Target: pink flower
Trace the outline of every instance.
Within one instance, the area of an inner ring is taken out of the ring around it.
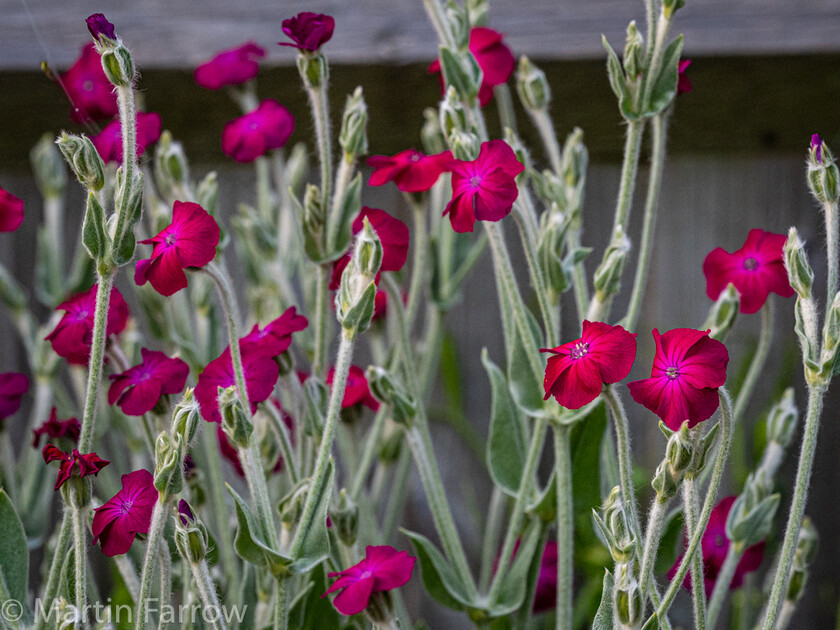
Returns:
[[[131,547],[137,534],[147,534],[150,528],[153,511],[159,495],[158,491],[155,487],[153,476],[148,470],[141,469],[121,476],[122,489],[104,504],[96,509],[92,524],[93,544],[99,542],[103,553],[110,557],[127,553]]]
[[[741,295],[740,311],[745,314],[756,313],[763,305],[771,291],[785,297],[790,297],[794,295],[784,266],[782,249],[786,239],[785,235],[771,233],[760,229],[752,229],[741,249],[730,253],[719,247],[708,254],[703,264],[703,269],[707,282],[707,296],[715,301],[729,283],[733,283]]]
[[[334,19],[328,15],[309,12],[302,12],[293,17],[282,21],[282,30],[287,36],[292,39],[294,43],[278,42],[278,45],[294,47],[301,51],[315,52],[332,38],[335,24]]]
[[[728,515],[737,496],[730,496],[721,500],[712,510],[708,524],[703,534],[701,541],[704,569],[704,578],[706,593],[712,593],[717,577],[724,563],[731,543],[726,534],[726,523]],[[763,541],[746,549],[736,568],[735,574],[729,588],[736,589],[741,586],[745,575],[758,569],[762,562],[765,543]],[[670,581],[676,573],[682,560],[682,554],[667,574]],[[690,572],[683,582],[683,587],[690,590],[691,586]]]
[[[453,196],[444,211],[443,216],[449,214],[453,229],[457,232],[472,232],[475,220],[498,221],[509,214],[518,195],[518,189],[514,178],[524,170],[524,165],[519,162],[510,146],[501,139],[482,143],[478,158],[474,161],[453,160],[451,163]]]
[[[632,382],[628,384],[633,399],[655,413],[672,430],[677,431],[684,421],[688,421],[690,429],[713,415],[719,404],[717,389],[725,384],[726,370],[729,359],[726,347],[720,342],[708,336],[710,332],[678,327],[661,335],[657,329],[653,329],[656,350],[650,378]]]
[[[428,156],[414,149],[410,149],[396,154],[392,157],[381,155],[370,156],[367,160],[367,165],[375,168],[368,181],[369,186],[381,186],[390,181],[394,182],[400,191],[407,192],[422,192],[427,191],[435,184],[442,173],[449,170],[449,163],[453,160],[452,155],[450,151]]]
[[[104,162],[114,162],[122,165],[123,157],[123,150],[121,124],[119,120],[113,120],[99,133],[90,138],[100,156]],[[160,137],[162,124],[160,115],[156,113],[137,112],[136,121],[136,152],[138,158],[143,155],[147,147],[156,142]]]
[[[485,107],[493,97],[493,87],[506,83],[514,70],[515,60],[511,51],[503,42],[503,35],[487,27],[473,27],[470,33],[469,47],[483,73],[481,86],[478,94],[480,105]],[[428,68],[428,73],[441,73],[440,60],[435,60]],[[443,79],[441,75],[441,85],[443,88]]]
[[[283,147],[294,131],[294,118],[286,108],[273,99],[266,99],[254,110],[228,123],[223,130],[222,139],[222,150],[228,156],[239,162],[248,163],[263,155],[269,150]]]
[[[371,394],[368,383],[363,370],[359,366],[351,365],[349,369],[346,385],[342,401],[342,408],[350,408],[360,404],[366,406],[375,411],[379,409],[379,403]],[[331,367],[327,374],[326,383],[331,386],[334,378],[335,368]]]
[[[195,69],[194,76],[195,82],[201,87],[212,90],[217,90],[225,86],[244,83],[256,77],[259,69],[259,60],[265,57],[266,51],[253,42],[248,42],[240,46],[219,52],[210,60],[200,65]]]
[[[599,397],[603,385],[620,381],[630,373],[636,354],[636,334],[629,332],[620,326],[585,320],[582,327],[582,337],[552,349],[541,349],[540,351],[554,354],[548,358],[544,382],[545,400],[553,395],[559,404],[570,409],[578,409]]]
[[[183,360],[176,358],[169,358],[164,353],[141,348],[142,360],[140,364],[129,369],[121,374],[112,374],[109,378],[113,381],[108,392],[108,401],[110,405],[117,404],[126,415],[140,416],[152,410],[163,395],[180,393],[183,389],[189,374],[189,367]]]
[[[33,438],[32,447],[38,449],[42,435],[46,435],[48,439],[61,439],[65,438],[73,443],[77,443],[80,435],[81,427],[79,420],[74,417],[63,420],[58,420],[57,415],[57,411],[54,406],[51,411],[49,419],[33,430]]]
[[[12,232],[17,230],[22,224],[24,217],[24,205],[23,200],[0,187],[0,232]]]
[[[280,355],[288,349],[292,341],[292,334],[303,330],[309,325],[306,317],[297,314],[296,307],[292,305],[282,315],[261,329],[255,324],[251,332],[240,340],[240,347],[243,353],[261,353],[272,358]]]
[[[55,328],[45,339],[50,342],[55,352],[73,365],[87,365],[91,349],[96,299],[99,284],[94,284],[88,291],[77,294],[57,306],[56,310],[67,311]],[[126,302],[117,288],[113,288],[110,297],[106,328],[107,336],[118,334],[125,328],[129,314]]]
[[[114,25],[108,21],[102,13],[96,13],[89,16],[85,21],[89,31],[94,40],[99,41],[100,36],[104,36],[111,40],[116,40],[116,37]]]
[[[340,613],[348,616],[360,613],[368,606],[372,593],[391,590],[406,584],[411,578],[416,558],[410,556],[404,551],[399,551],[389,546],[367,546],[364,559],[354,566],[339,572],[331,572],[328,577],[339,577],[322,596],[341,590],[342,592],[334,598],[333,604]]]
[[[220,230],[215,220],[197,203],[175,201],[173,208],[173,222],[152,238],[140,241],[141,244],[155,244],[150,259],[139,260],[136,264],[134,279],[137,285],[142,285],[149,281],[154,289],[164,296],[170,296],[187,286],[187,279],[183,269],[190,267],[202,267],[214,259],[220,236]]]
[[[82,47],[80,57],[70,69],[63,73],[59,74],[59,83],[66,94],[71,103],[71,110],[70,115],[73,121],[78,123],[111,118],[118,114],[118,108],[113,86],[108,80],[102,68],[100,55],[96,51],[92,42]]]
[[[8,372],[6,373],[0,373],[0,420],[13,415],[17,412],[21,404],[22,397],[28,392],[30,383],[28,377],[21,373]]]
[[[678,76],[677,95],[692,92],[692,84],[686,73],[688,68],[692,62],[690,59],[684,59],[679,62],[678,67]]]
[[[75,470],[80,478],[90,475],[95,475],[111,462],[101,458],[95,453],[82,454],[75,448],[69,454],[62,451],[52,444],[47,443],[42,451],[42,455],[46,464],[56,460],[60,461],[59,471],[54,490],[58,490],[62,484],[68,481]]]

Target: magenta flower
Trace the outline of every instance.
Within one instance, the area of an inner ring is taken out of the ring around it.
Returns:
[[[633,399],[655,413],[671,430],[678,431],[685,420],[690,428],[712,416],[719,404],[717,389],[724,385],[729,358],[727,349],[721,342],[709,337],[709,332],[679,327],[661,335],[656,328],[652,333],[657,346],[650,378],[632,382],[628,384]]]
[[[114,25],[108,21],[102,13],[95,13],[86,18],[85,22],[90,33],[94,40],[98,42],[101,35],[111,40],[116,40],[116,37]]]
[[[254,42],[248,42],[240,46],[219,52],[210,60],[198,66],[194,73],[194,80],[201,87],[212,90],[216,90],[229,85],[241,84],[254,78],[258,74],[259,66],[259,60],[266,56],[266,51]]]
[[[726,535],[726,523],[728,515],[737,496],[730,496],[721,500],[712,510],[709,521],[701,540],[701,544],[704,568],[704,578],[706,593],[712,593],[716,580],[726,558],[731,542]],[[762,541],[746,549],[736,568],[735,574],[730,585],[730,589],[736,589],[741,586],[745,575],[758,569],[762,562],[765,543]],[[677,572],[683,556],[681,555],[667,574],[670,581]],[[690,572],[683,581],[683,587],[690,590],[691,586]]]
[[[282,31],[294,42],[278,42],[278,45],[294,47],[301,51],[314,52],[330,40],[333,34],[335,25],[334,18],[328,15],[309,12],[302,12],[291,18],[282,21]]]
[[[585,320],[582,327],[582,337],[552,349],[543,349],[539,351],[553,353],[548,359],[544,381],[545,400],[553,395],[559,404],[570,409],[578,409],[591,402],[600,395],[603,385],[620,381],[630,373],[636,354],[636,334],[629,332],[620,326]]]
[[[194,515],[190,506],[184,499],[180,499],[178,505],[178,513],[181,524],[186,527],[190,526],[195,520]]]
[[[173,208],[173,222],[152,238],[140,241],[141,244],[155,244],[150,259],[139,260],[136,264],[134,279],[137,285],[142,285],[149,281],[154,289],[164,296],[170,296],[187,286],[187,279],[183,269],[190,267],[201,267],[213,260],[220,237],[220,229],[213,217],[197,203],[175,201]]]
[[[679,62],[678,67],[678,74],[677,95],[692,92],[693,89],[692,84],[686,73],[688,68],[692,62],[690,59],[684,59]]]
[[[99,133],[90,138],[100,156],[104,162],[114,162],[122,165],[123,157],[123,150],[121,124],[119,120],[113,120]],[[146,148],[158,140],[161,134],[162,123],[160,115],[156,113],[137,112],[136,121],[136,151],[138,159],[145,152]]]
[[[17,230],[22,224],[24,217],[24,205],[23,200],[0,187],[0,232],[12,232]]]
[[[703,264],[703,269],[707,282],[707,296],[714,301],[730,282],[734,284],[741,296],[740,312],[747,314],[756,313],[763,305],[771,291],[785,297],[791,297],[794,293],[789,281],[784,265],[782,248],[786,240],[785,235],[770,233],[760,229],[752,229],[741,249],[730,253],[719,247],[708,254]]]
[[[449,170],[449,165],[453,158],[450,151],[428,156],[412,148],[392,156],[376,155],[367,158],[367,164],[374,169],[367,183],[371,186],[381,186],[390,181],[394,182],[400,191],[407,192],[426,192],[435,184],[442,173]]]
[[[55,328],[45,339],[50,342],[55,352],[73,365],[87,365],[91,349],[96,297],[99,284],[94,284],[88,291],[77,294],[57,306],[56,310],[67,311]],[[106,328],[107,336],[119,334],[125,328],[129,314],[126,302],[117,288],[113,288],[110,297]]]
[[[240,347],[243,353],[261,353],[272,358],[283,354],[290,347],[292,340],[292,334],[303,330],[309,325],[306,317],[297,314],[296,307],[292,305],[283,314],[261,329],[256,323],[251,332],[240,340]]]
[[[142,362],[120,374],[112,374],[109,378],[113,381],[108,392],[108,403],[112,405],[117,404],[126,415],[140,416],[152,410],[163,395],[180,393],[183,389],[189,374],[189,367],[183,360],[176,358],[169,358],[164,353],[141,348]]]
[[[92,524],[93,544],[99,542],[103,553],[110,557],[127,553],[131,547],[137,534],[147,534],[150,529],[152,514],[159,495],[158,491],[155,487],[153,476],[148,470],[141,469],[121,476],[122,489],[100,507],[96,508]]]
[[[453,196],[444,211],[443,216],[449,214],[453,229],[457,232],[472,232],[475,220],[498,221],[509,214],[518,195],[518,189],[514,178],[525,170],[508,144],[501,139],[482,143],[478,158],[474,161],[453,160],[451,164]]]
[[[53,439],[59,440],[64,439],[68,440],[73,443],[77,443],[80,435],[81,427],[80,423],[77,418],[73,417],[63,420],[58,420],[57,415],[57,411],[54,406],[51,411],[49,419],[33,430],[33,438],[32,447],[38,449],[40,444],[41,436],[46,435],[48,440]]]
[[[22,397],[28,392],[30,383],[28,377],[21,373],[8,372],[6,373],[0,373],[0,420],[13,415],[17,412],[21,404]]]
[[[65,72],[59,74],[59,84],[65,92],[71,104],[71,110],[70,115],[73,121],[78,123],[111,118],[118,114],[118,108],[113,86],[107,78],[102,68],[100,55],[96,51],[92,42],[82,47],[80,56],[73,66]]]
[[[47,443],[42,451],[43,458],[46,464],[56,460],[60,462],[58,475],[54,490],[58,490],[60,486],[68,480],[75,471],[81,477],[96,474],[111,462],[101,458],[95,453],[81,454],[75,447],[71,453],[65,453],[52,444]]]
[[[340,613],[348,616],[360,613],[367,607],[372,593],[391,590],[406,584],[411,578],[416,559],[404,551],[399,551],[389,546],[367,546],[364,559],[357,564],[342,571],[329,573],[329,577],[339,577],[321,597],[337,591],[342,591],[333,599],[333,604]]]
[[[811,137],[811,150],[814,152],[815,158],[818,164],[822,164],[822,144],[823,142],[819,134],[814,133]]]
[[[371,394],[368,383],[363,370],[359,366],[351,365],[349,371],[342,401],[342,408],[349,408],[359,405],[363,405],[375,411],[379,409],[379,403]],[[334,378],[335,368],[331,367],[328,371],[326,379],[326,383],[331,386]]]
[[[254,110],[228,123],[223,130],[222,139],[222,150],[228,156],[239,162],[246,163],[252,162],[270,150],[284,147],[294,130],[294,118],[286,108],[273,99],[266,99]]]

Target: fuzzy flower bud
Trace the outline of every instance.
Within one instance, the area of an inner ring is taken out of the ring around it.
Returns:
[[[786,599],[792,602],[798,601],[804,591],[809,571],[809,565],[815,560],[818,544],[818,535],[810,518],[806,516],[803,521],[794,555],[793,569],[788,586]]]
[[[114,25],[108,21],[103,13],[95,13],[86,18],[85,22],[91,35],[96,43],[102,45],[112,45],[116,42],[117,38]]]
[[[215,216],[218,210],[218,203],[219,191],[218,176],[215,171],[211,171],[204,177],[198,185],[196,191],[196,202],[205,209],[210,216]]]
[[[456,159],[469,162],[474,161],[479,155],[481,143],[476,135],[470,132],[455,130],[449,137],[453,155]]]
[[[348,159],[353,159],[368,152],[368,142],[366,130],[367,120],[367,109],[363,94],[362,87],[358,86],[352,95],[348,96],[343,115],[339,139],[339,143]]]
[[[740,307],[740,295],[734,284],[730,283],[726,286],[710,309],[709,314],[700,329],[710,329],[710,337],[721,340],[728,333],[734,323]]]
[[[620,279],[626,259],[631,247],[630,239],[626,237],[621,226],[617,226],[611,241],[606,250],[602,262],[596,270],[593,285],[597,293],[598,301],[603,302],[617,293],[620,287]]]
[[[811,146],[809,151],[807,179],[812,193],[819,203],[837,203],[840,198],[840,174],[833,155],[827,145],[818,134],[813,134],[811,142]]]
[[[433,108],[425,108],[423,113],[425,121],[421,129],[421,140],[425,153],[429,155],[434,155],[442,153],[447,150],[446,140],[442,132],[440,118],[437,111]]]
[[[339,290],[336,296],[336,305],[337,317],[347,337],[351,339],[368,328],[375,308],[376,276],[379,271],[383,257],[383,247],[375,230],[371,227],[369,219],[365,216],[363,228],[357,235],[350,264],[342,275]]]
[[[300,75],[306,88],[319,88],[327,83],[329,76],[329,66],[326,58],[321,53],[302,53],[297,56],[297,66]]]
[[[826,378],[830,378],[835,371],[836,358],[840,347],[840,292],[835,295],[833,300],[828,309],[823,327],[822,344],[822,354],[821,358],[822,368],[822,375]]]
[[[183,485],[183,454],[182,441],[179,435],[171,437],[167,432],[160,433],[155,443],[155,459],[154,484],[156,489],[164,496],[171,496],[181,492]]]
[[[65,159],[81,184],[90,190],[95,191],[101,190],[105,181],[103,162],[90,139],[84,134],[80,136],[72,135],[62,132],[56,143]]]
[[[188,446],[194,439],[201,420],[199,405],[192,388],[187,388],[182,398],[176,406],[173,414],[172,429],[173,433],[179,435],[183,444]]]
[[[322,227],[326,218],[324,209],[321,200],[320,188],[312,184],[307,184],[305,191],[303,204],[304,214],[303,218],[305,226],[311,230],[316,231]]]
[[[393,420],[401,424],[407,424],[413,419],[416,413],[416,405],[414,399],[405,389],[402,383],[396,379],[393,375],[382,368],[377,366],[369,366],[365,375],[368,381],[371,392],[377,400],[391,407]]]
[[[625,72],[629,81],[632,82],[641,74],[644,67],[645,48],[643,39],[637,28],[635,21],[631,21],[628,25],[624,52],[623,63]]]
[[[464,131],[468,129],[466,113],[457,92],[454,87],[450,86],[447,90],[444,98],[439,105],[440,127],[445,137],[448,139],[454,131]]]
[[[474,55],[470,52],[456,52],[445,46],[440,46],[440,65],[446,85],[460,96],[463,101],[471,102],[477,97],[483,74]]]
[[[562,175],[565,180],[567,186],[571,188],[580,188],[585,181],[588,162],[588,151],[583,141],[584,135],[582,129],[576,126],[567,137],[564,144],[562,158],[562,166],[563,170]]]
[[[785,391],[781,399],[770,411],[768,416],[766,433],[768,442],[775,442],[784,448],[790,444],[798,423],[799,411],[794,402],[794,394],[793,389],[789,387]]]
[[[767,488],[761,481],[751,474],[748,478],[743,491],[733,503],[726,520],[726,534],[739,551],[764,541],[773,529],[773,521],[779,505],[780,495],[776,494],[769,495]]]
[[[543,110],[547,108],[551,100],[551,91],[543,71],[533,64],[526,56],[521,56],[516,77],[516,87],[521,101],[527,109],[538,110]]]
[[[164,197],[178,198],[183,196],[184,189],[190,185],[189,174],[189,165],[181,143],[174,141],[169,131],[165,131],[161,134],[156,147],[154,161],[154,172],[155,180],[160,191]]]
[[[804,243],[799,237],[795,227],[791,227],[786,241],[783,247],[784,264],[787,271],[791,286],[802,299],[810,298],[814,277],[813,272],[808,262],[804,249]]]
[[[113,85],[119,87],[128,87],[133,84],[136,72],[133,60],[130,51],[118,41],[114,47],[102,48],[101,53],[102,66],[106,76]]]
[[[60,153],[57,149],[51,134],[44,134],[30,152],[30,160],[38,187],[42,196],[48,199],[62,197],[67,181],[67,173]]]
[[[630,563],[623,563],[616,566],[614,593],[614,608],[618,619],[623,627],[637,627],[640,623],[645,610],[641,589],[634,574],[633,567]]]
[[[600,515],[593,510],[593,516],[597,525],[607,542],[610,553],[615,563],[628,563],[632,561],[635,555],[635,537],[628,521],[624,503],[621,497],[620,487],[616,486],[612,490],[602,506]]]
[[[199,563],[206,557],[209,546],[209,538],[207,530],[203,523],[195,516],[189,504],[183,500],[179,500],[178,514],[174,518],[175,532],[174,536],[177,548],[182,557],[190,563]]]
[[[229,440],[236,446],[246,448],[253,430],[253,426],[246,413],[235,386],[225,388],[218,387],[218,402],[221,419],[222,427]]]
[[[339,538],[345,546],[352,547],[356,542],[358,530],[358,508],[348,495],[346,489],[342,488],[339,494],[339,503],[337,507],[330,510],[329,515],[336,532]]]

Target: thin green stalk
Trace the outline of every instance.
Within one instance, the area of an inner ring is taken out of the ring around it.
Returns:
[[[71,504],[72,529],[74,541],[75,583],[74,604],[82,616],[81,627],[87,627],[87,619],[85,613],[87,609],[87,542],[86,509]],[[71,488],[70,493],[76,492]]]
[[[826,229],[827,258],[828,262],[827,289],[827,302],[830,304],[838,290],[838,257],[840,253],[838,242],[840,235],[840,218],[838,218],[838,205],[836,201],[831,201],[824,204],[824,209]]]
[[[556,630],[566,630],[572,627],[573,607],[574,531],[571,452],[570,445],[570,427],[566,425],[555,425],[553,429],[554,435],[555,465],[557,484],[557,547],[558,551],[557,568]]]
[[[273,212],[270,165],[267,157],[261,156],[256,159],[255,163],[257,198],[257,209],[259,214],[269,223],[273,220]]]
[[[135,614],[135,630],[142,630],[150,626],[148,618],[147,605],[150,597],[154,573],[154,568],[157,560],[168,510],[168,501],[163,501],[159,498],[154,507],[147,540],[146,552],[141,577],[141,586],[139,598],[136,603]]]
[[[627,235],[630,213],[637,176],[640,151],[645,123],[643,119],[628,122],[619,191],[617,199],[612,234],[620,227]]]
[[[652,502],[647,522],[640,574],[640,588],[647,598],[654,589],[655,585],[653,570],[667,514],[668,501],[660,501],[657,495]]]
[[[509,128],[513,133],[517,133],[517,129],[515,113],[510,89],[507,83],[503,83],[494,87],[494,97],[499,115],[502,131]]]
[[[393,474],[394,480],[390,491],[385,513],[382,522],[382,530],[383,540],[387,542],[390,538],[396,528],[397,522],[401,514],[409,493],[407,486],[408,477],[411,470],[412,456],[410,451],[403,448],[400,453],[396,468],[396,472]]]
[[[278,441],[284,461],[285,468],[289,473],[292,485],[297,484],[300,478],[292,444],[288,429],[279,412],[275,406],[270,401],[260,406],[270,418],[273,429]]]
[[[329,294],[328,290],[329,276],[329,269],[323,265],[316,265],[316,276],[315,331],[315,341],[312,365],[313,374],[321,378],[325,377],[326,371],[329,329],[331,323],[328,301]]]
[[[375,416],[373,423],[366,437],[360,461],[353,478],[350,495],[354,500],[360,495],[372,463],[379,447],[379,441],[382,434],[387,416],[388,406],[381,405]]]
[[[134,603],[138,602],[140,590],[140,584],[134,564],[128,554],[117,554],[113,558],[121,577]]]
[[[346,189],[353,176],[355,169],[355,157],[348,157],[346,154],[340,159],[336,175],[335,190],[332,201],[329,216],[326,227],[327,229],[326,242],[329,249],[334,248],[337,231]]]
[[[326,84],[319,87],[311,86],[306,88],[310,103],[316,135],[320,167],[320,178],[321,187],[320,194],[321,202],[325,207],[329,206],[331,196],[332,174],[332,143],[330,118]]]
[[[498,486],[494,486],[488,508],[486,524],[484,530],[481,558],[481,564],[479,580],[479,589],[482,593],[488,588],[497,553],[505,502],[505,496]]]
[[[732,581],[743,553],[736,549],[735,545],[730,544],[725,560],[716,578],[712,595],[709,601],[707,613],[707,629],[714,630],[719,615],[726,597],[729,592]]]
[[[651,57],[655,41],[654,30],[656,28],[657,0],[645,0],[646,12],[646,33],[647,37],[646,58],[646,66]]]
[[[656,21],[655,32],[655,40],[649,56],[649,61],[645,75],[645,82],[642,103],[644,109],[647,109],[647,105],[650,101],[655,83],[662,69],[663,58],[672,21],[670,18],[666,18],[662,12]]]
[[[286,582],[278,579],[275,603],[274,621],[273,630],[288,630],[288,606],[286,588]]]
[[[486,233],[482,233],[476,240],[468,251],[464,259],[458,267],[452,273],[446,282],[446,290],[444,299],[448,300],[456,290],[483,253],[486,246],[489,241]]]
[[[226,587],[230,588],[238,583],[237,576],[239,563],[233,548],[233,533],[231,529],[224,480],[221,468],[221,460],[218,449],[215,427],[206,422],[201,429],[206,466],[205,471],[207,475],[210,494],[217,529],[215,539],[219,545],[220,563],[227,580]]]
[[[172,590],[172,569],[169,545],[163,540],[159,548],[158,557],[159,565],[160,607],[161,611],[165,611],[171,607]],[[168,625],[163,617],[159,621],[158,629],[165,629]]]
[[[563,172],[562,161],[562,156],[559,142],[557,138],[554,126],[551,121],[547,108],[541,109],[528,109],[527,111],[531,118],[533,123],[537,130],[549,159],[552,169],[556,175],[561,176]]]
[[[426,226],[427,213],[424,208],[417,203],[410,197],[405,195],[410,200],[412,208],[414,230],[412,235],[413,239],[414,258],[412,264],[412,273],[409,288],[406,312],[408,329],[411,330],[416,316],[427,271],[426,264],[428,253],[428,234]]]
[[[136,110],[133,86],[118,86],[115,88],[121,124],[122,148],[122,159],[123,181],[128,184],[134,182],[137,159],[136,132]]]
[[[702,550],[698,550],[690,559],[691,585],[695,630],[706,630],[706,598]],[[697,531],[705,530],[705,524],[697,521],[697,479],[686,477],[683,482],[684,510],[686,530],[689,538],[693,537]]]
[[[520,214],[515,212],[514,217],[519,228],[523,249],[525,253],[532,285],[536,294],[546,334],[545,344],[550,348],[557,346],[559,342],[552,308],[547,293],[547,286],[540,266],[536,258],[535,245],[528,237],[526,225]]]
[[[615,425],[617,458],[618,462],[620,483],[624,504],[629,510],[636,536],[636,555],[641,558],[643,554],[641,542],[641,530],[638,509],[632,477],[632,467],[629,430],[629,423],[622,403],[613,385],[607,385],[604,390],[603,396],[612,416]]]
[[[44,606],[47,607],[51,606],[56,596],[61,575],[61,569],[66,556],[70,536],[72,532],[72,517],[68,507],[64,512],[59,532],[58,539],[54,551],[46,585],[43,595]],[[48,619],[46,615],[36,615],[35,626],[35,630],[45,630]]]
[[[223,615],[215,584],[210,574],[206,559],[203,559],[199,562],[194,562],[190,563],[190,568],[196,584],[203,607],[216,611],[208,620],[206,616],[202,617],[206,619],[210,626],[216,630],[226,630],[226,625],[224,621]]]
[[[761,325],[758,344],[754,353],[746,376],[735,400],[734,415],[736,422],[744,417],[744,413],[749,402],[755,386],[760,376],[764,373],[766,361],[772,344],[774,329],[774,304],[772,296],[769,296],[761,311]]]

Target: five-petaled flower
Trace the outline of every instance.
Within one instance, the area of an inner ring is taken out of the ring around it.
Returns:
[[[335,25],[334,18],[328,15],[310,12],[300,12],[295,16],[282,21],[282,31],[294,42],[278,42],[278,45],[293,47],[301,51],[314,52],[330,40],[333,34]]]
[[[398,153],[391,157],[383,155],[370,156],[367,160],[367,164],[374,169],[370,176],[368,184],[372,186],[381,186],[390,181],[394,182],[400,191],[407,192],[426,192],[437,182],[441,174],[449,170],[449,165],[453,158],[450,151],[428,156],[414,149],[410,149]]]
[[[59,84],[65,92],[71,104],[70,116],[74,122],[84,122],[111,118],[117,115],[118,109],[116,97],[113,86],[107,78],[102,67],[100,55],[96,51],[92,42],[82,47],[80,56],[73,66],[63,73],[59,73]]]
[[[69,480],[75,469],[79,477],[83,477],[96,474],[111,462],[101,458],[95,453],[89,453],[83,454],[74,448],[71,453],[65,453],[54,445],[47,443],[42,451],[43,458],[46,464],[56,460],[60,462],[58,475],[54,490],[58,490],[61,485]]]
[[[709,332],[679,327],[661,335],[657,329],[652,330],[656,349],[650,378],[632,382],[628,384],[633,399],[655,413],[670,429],[677,431],[686,420],[690,428],[711,417],[719,406],[718,388],[724,385],[729,358],[727,349],[721,342],[711,338]]]
[[[784,235],[771,233],[760,229],[752,229],[741,249],[730,253],[719,247],[708,254],[703,264],[703,269],[707,282],[707,296],[711,299],[716,299],[729,283],[733,283],[741,296],[740,311],[745,314],[756,313],[763,305],[771,291],[785,297],[791,297],[794,293],[784,266],[783,255],[783,246],[786,240]]]
[[[688,68],[692,62],[690,59],[684,59],[679,62],[678,67],[678,74],[677,95],[692,92],[693,88],[690,80],[686,73]]]
[[[190,267],[202,267],[214,259],[220,236],[220,229],[213,217],[197,203],[176,201],[174,205],[172,223],[152,238],[140,241],[141,244],[155,244],[150,259],[139,260],[136,264],[134,277],[136,284],[141,285],[149,281],[154,289],[164,296],[170,296],[187,286],[187,278],[183,269]]]
[[[292,334],[303,330],[309,325],[306,317],[297,314],[296,307],[291,305],[284,313],[261,329],[257,323],[250,332],[240,340],[240,347],[243,353],[261,353],[269,357],[276,357],[286,352],[292,341]]]
[[[544,382],[545,400],[553,395],[559,404],[570,409],[578,409],[596,399],[601,392],[602,385],[620,381],[630,373],[636,354],[636,334],[629,332],[620,326],[584,320],[581,338],[551,349],[543,349],[539,351],[553,353],[548,359]]]
[[[62,421],[57,418],[57,410],[53,406],[49,418],[33,431],[33,438],[32,447],[37,449],[40,444],[42,435],[46,436],[48,440],[53,439],[65,439],[75,444],[79,439],[81,428],[78,418],[72,417]]]
[[[28,391],[30,383],[28,377],[23,374],[14,372],[9,372],[5,373],[0,373],[0,420],[10,416],[17,412],[20,407],[22,398]]]
[[[283,105],[272,99],[266,99],[254,110],[228,123],[223,130],[222,139],[222,150],[228,156],[239,162],[245,163],[252,162],[270,150],[283,147],[294,131],[294,117]]]
[[[126,415],[140,416],[152,410],[163,395],[180,393],[183,389],[189,374],[189,366],[180,358],[169,358],[164,353],[141,348],[142,362],[120,374],[112,374],[109,378],[113,381],[108,392],[108,403],[118,405]]]
[[[12,232],[17,230],[22,224],[24,217],[24,205],[23,200],[0,187],[0,232]]]
[[[217,90],[229,85],[241,84],[254,78],[258,74],[259,66],[259,60],[265,57],[267,51],[253,42],[248,42],[238,47],[221,51],[208,61],[198,66],[194,72],[194,80],[201,87],[212,90]]]
[[[91,141],[104,162],[114,162],[120,165],[123,161],[123,149],[121,125],[120,120],[113,120],[100,133],[90,137]],[[156,142],[161,134],[162,122],[159,114],[152,112],[137,112],[136,121],[136,154],[138,158],[143,155],[147,147]]]
[[[342,571],[329,573],[329,577],[338,578],[321,597],[337,591],[341,591],[333,600],[334,607],[341,613],[348,616],[360,613],[368,606],[371,595],[376,592],[393,590],[407,583],[411,578],[416,559],[404,551],[399,551],[389,546],[367,546],[364,559],[357,564]]]
[[[373,396],[370,391],[368,382],[365,376],[364,370],[357,366],[351,365],[349,370],[343,397],[342,404],[343,409],[355,407],[357,405],[363,405],[375,411],[379,409],[379,403]],[[336,369],[332,367],[328,370],[326,381],[328,385],[332,386]]]
[[[159,495],[153,483],[153,475],[147,470],[141,469],[121,476],[122,489],[101,506],[96,508],[92,524],[93,544],[99,542],[103,553],[110,557],[127,553],[137,534],[148,534],[153,511]]]

